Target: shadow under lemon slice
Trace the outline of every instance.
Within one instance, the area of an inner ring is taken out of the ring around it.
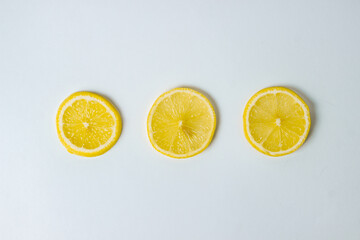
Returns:
[[[174,158],[184,158],[191,157],[205,150],[211,142],[216,128],[216,116],[213,107],[208,99],[202,94],[190,88],[175,88],[163,94],[156,99],[149,113],[147,121],[147,128],[149,140],[154,148],[161,153]]]
[[[122,124],[120,115],[116,108],[107,100],[103,97],[97,94],[89,92],[76,92],[65,99],[59,107],[56,119],[57,131],[59,139],[69,152],[81,156],[92,157],[100,155],[109,150],[117,141],[121,132]]]
[[[310,112],[307,105],[296,93],[289,89],[282,87],[269,87],[261,90],[251,97],[246,105],[243,116],[243,123],[245,135],[247,139],[254,148],[263,153],[270,156],[282,156],[296,151],[305,141],[309,132],[311,124]]]

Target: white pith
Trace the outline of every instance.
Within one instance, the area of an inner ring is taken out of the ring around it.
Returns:
[[[88,96],[81,96],[81,95],[73,98],[66,102],[62,108],[59,114],[59,126],[60,134],[65,143],[72,149],[79,152],[88,153],[93,153],[98,152],[102,150],[108,146],[114,139],[116,136],[116,132],[117,124],[116,117],[113,111],[108,107],[106,103],[94,97]],[[111,115],[114,120],[115,124],[112,128],[112,134],[105,144],[103,144],[96,148],[92,149],[88,149],[74,145],[65,135],[63,129],[63,116],[66,109],[70,106],[76,101],[79,101],[77,100],[95,101],[99,103],[106,108],[106,111]]]
[[[209,101],[203,96],[194,91],[189,90],[185,89],[176,89],[178,90],[170,91],[171,92],[165,94],[159,98],[157,99],[152,108],[148,118],[149,119],[148,124],[148,132],[150,140],[153,144],[154,147],[159,151],[167,155],[179,157],[186,157],[192,155],[194,155],[204,150],[211,140],[212,136],[200,147],[196,150],[189,152],[185,154],[176,154],[173,152],[165,150],[159,147],[153,137],[153,132],[151,126],[151,120],[154,114],[157,107],[163,100],[164,99],[178,92],[185,92],[195,96],[199,98],[205,103],[208,105],[208,109],[209,113],[213,116],[213,119],[215,119],[215,113]],[[180,121],[179,124],[182,124],[182,121]]]
[[[297,149],[304,142],[306,137],[309,130],[310,125],[309,118],[310,118],[308,108],[304,104],[299,98],[299,97],[287,91],[276,89],[272,90],[266,91],[258,95],[253,99],[250,102],[246,112],[246,127],[247,135],[252,143],[261,150],[271,155],[281,155],[289,153]],[[275,94],[277,93],[282,93],[286,94],[290,96],[300,105],[304,112],[304,119],[306,123],[305,126],[305,130],[303,134],[304,135],[299,136],[299,141],[292,147],[286,150],[283,150],[275,152],[270,151],[266,149],[262,146],[262,144],[257,143],[250,133],[249,125],[249,113],[253,106],[254,106],[258,99],[265,95],[271,94]]]

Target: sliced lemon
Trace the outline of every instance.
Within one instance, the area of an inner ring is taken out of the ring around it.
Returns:
[[[293,152],[299,148],[305,141],[309,131],[311,123],[309,108],[303,100],[294,92],[289,89],[282,87],[270,87],[262,90],[253,95],[247,103],[244,111],[243,120],[245,136],[252,146],[259,151],[267,155],[274,156],[282,156]]]
[[[205,150],[212,140],[216,126],[216,117],[215,112],[209,100],[202,94],[194,90],[187,88],[176,88],[161,95],[154,103],[149,113],[147,123],[148,136],[151,143],[156,150],[170,157],[177,158],[185,158],[193,156]]]
[[[119,113],[113,105],[107,100],[101,96],[90,92],[76,92],[65,99],[59,107],[56,120],[58,136],[60,140],[69,152],[77,155],[91,157],[101,155],[110,149],[116,142],[119,138],[122,126],[121,118]]]

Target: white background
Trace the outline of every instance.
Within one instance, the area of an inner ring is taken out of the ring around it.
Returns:
[[[0,0],[0,240],[96,240],[101,239],[142,240],[273,240],[312,239],[317,240],[360,239],[360,159],[359,155],[360,51],[360,0],[306,1],[154,0],[127,1],[113,0]],[[185,160],[173,160],[158,153],[151,146],[146,135],[146,117],[152,103],[163,92],[178,86],[188,86],[200,89],[211,96],[219,121],[215,138],[207,150],[195,157]],[[242,112],[249,97],[261,88],[278,85],[289,87],[302,95],[311,108],[313,126],[307,141],[298,151],[285,157],[271,158],[256,151],[247,143],[242,130]],[[69,154],[56,136],[55,117],[60,102],[72,93],[80,90],[94,91],[111,99],[121,112],[124,124],[121,138],[109,152],[97,158],[85,158]]]

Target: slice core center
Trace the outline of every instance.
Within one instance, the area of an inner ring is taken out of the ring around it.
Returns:
[[[275,122],[277,126],[280,126],[281,124],[281,119],[279,118],[277,118]]]

